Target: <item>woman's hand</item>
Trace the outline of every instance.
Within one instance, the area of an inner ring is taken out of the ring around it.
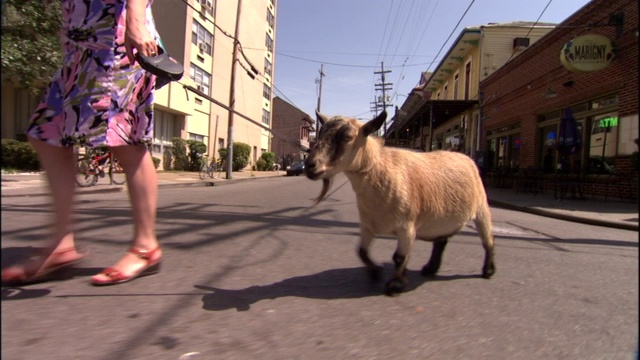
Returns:
[[[134,49],[143,56],[155,56],[158,50],[156,42],[149,32],[146,26],[146,12],[147,0],[127,0],[126,10],[125,47],[131,64],[135,63]]]

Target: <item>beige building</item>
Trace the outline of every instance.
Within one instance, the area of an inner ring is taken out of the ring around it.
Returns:
[[[185,74],[180,82],[174,82],[156,91],[154,139],[152,149],[152,155],[164,160],[166,154],[170,154],[174,137],[203,141],[207,145],[209,156],[219,157],[218,149],[228,146],[231,134],[233,142],[248,143],[252,150],[250,161],[253,165],[263,152],[270,150],[271,136],[270,130],[271,122],[272,81],[274,74],[276,19],[276,0],[228,0],[224,1],[208,0],[155,0],[153,9],[156,25],[169,54],[184,65]],[[2,137],[23,139],[29,116],[40,98],[28,95],[25,90],[14,88],[10,83],[2,82]],[[234,110],[252,120],[237,115],[233,115],[233,132],[229,131],[230,113],[227,109],[232,102]],[[192,86],[217,102],[217,104],[204,97],[186,90],[184,85]],[[238,51],[234,57],[234,48],[237,44]]]
[[[422,74],[419,85],[413,89],[403,104],[395,113],[386,138],[387,144],[403,147],[424,150],[448,149],[473,154],[479,147],[478,140],[480,124],[480,102],[479,83],[507,62],[554,28],[555,24],[520,22],[496,24],[492,23],[481,26],[465,28],[460,34],[436,68],[432,72]]]

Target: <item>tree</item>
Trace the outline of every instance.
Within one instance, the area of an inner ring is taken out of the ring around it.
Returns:
[[[61,25],[61,2],[53,0],[2,0],[2,32],[1,65],[2,77],[36,94],[43,88],[54,73],[62,64],[62,54],[59,36]]]

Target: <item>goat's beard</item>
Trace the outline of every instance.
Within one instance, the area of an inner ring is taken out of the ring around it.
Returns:
[[[314,202],[313,206],[317,206],[320,202],[324,200],[332,184],[332,177],[328,178],[323,178],[322,181],[322,187],[321,191],[319,195],[315,200],[314,198]]]

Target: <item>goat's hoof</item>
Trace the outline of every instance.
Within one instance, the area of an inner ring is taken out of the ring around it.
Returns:
[[[483,278],[487,279],[491,278],[494,274],[496,269],[494,264],[490,264],[490,265],[484,268],[483,267],[482,276]]]
[[[424,266],[421,271],[421,275],[427,277],[434,277],[438,270],[438,268],[436,267],[428,264]]]
[[[389,280],[386,285],[385,292],[386,296],[394,296],[398,295],[404,291],[407,282],[408,281],[397,278],[396,278]]]
[[[377,266],[378,267],[371,267],[367,268],[367,272],[371,281],[376,282],[378,282],[382,280],[382,275],[383,271],[381,267]]]

